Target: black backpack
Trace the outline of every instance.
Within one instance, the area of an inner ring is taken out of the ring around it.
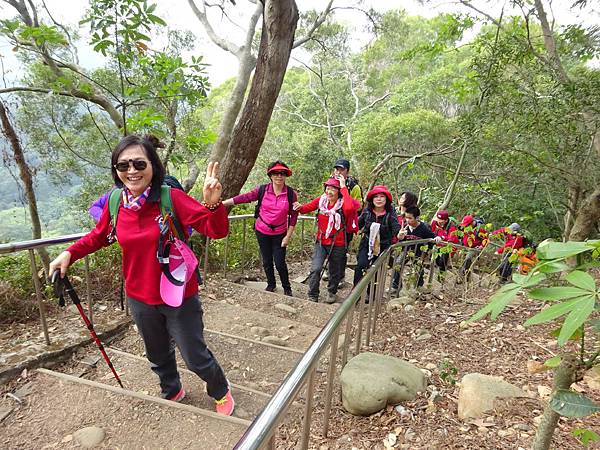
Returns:
[[[268,184],[264,184],[259,186],[258,193],[258,198],[257,203],[255,207],[254,218],[259,219],[266,225],[273,230],[284,224],[273,225],[268,223],[261,218],[260,217],[260,210],[263,198],[265,194]],[[289,209],[288,210],[288,225],[293,211],[293,203],[294,189],[287,185],[287,197]]]

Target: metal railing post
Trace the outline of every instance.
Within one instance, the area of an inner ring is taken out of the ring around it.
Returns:
[[[89,255],[86,255],[84,259],[85,274],[86,282],[86,297],[88,304],[88,313],[90,321],[94,325],[93,318],[93,301],[91,297],[90,280],[89,259]]]
[[[240,264],[242,268],[245,267],[245,258],[246,246],[246,242],[247,222],[245,217],[243,220],[242,245],[241,256],[241,264]]]
[[[343,369],[346,365],[348,353],[349,348],[351,339],[352,328],[354,313],[357,305],[354,305],[351,310],[346,320],[346,326],[343,345],[342,356],[341,368]]]
[[[357,336],[355,346],[355,355],[359,354],[362,343],[362,331],[364,319],[364,306],[366,301],[367,295],[367,288],[365,288],[359,301],[360,302],[359,311],[359,322],[357,328]]]
[[[370,344],[371,332],[371,324],[373,312],[373,302],[374,304],[373,298],[375,294],[374,290],[375,288],[375,276],[369,284],[368,293],[368,297],[365,297],[369,299],[369,304],[367,320],[366,329],[366,343],[367,348]]]
[[[229,242],[230,234],[228,234],[225,239],[224,259],[223,268],[223,272],[226,273],[227,273],[228,263],[227,265]]]
[[[206,280],[208,272],[209,252],[210,241],[210,237],[206,236],[205,246],[204,261],[204,271],[203,278]]]
[[[339,327],[336,329],[331,342],[331,347],[327,377],[327,383],[325,397],[323,425],[323,437],[327,437],[329,424],[329,419],[331,410],[333,387],[333,381],[335,374],[337,355],[337,350],[339,338]]]
[[[306,450],[308,447],[308,443],[310,435],[310,428],[312,416],[313,408],[314,380],[315,377],[316,367],[312,367],[310,370],[310,374],[308,379],[306,391],[306,401],[304,419],[302,429],[302,438],[300,448],[300,450]]]
[[[372,329],[371,335],[375,336],[377,318],[379,313],[379,306],[381,299],[381,292],[383,284],[383,275],[382,270],[384,266],[382,265],[378,270],[376,276],[376,285],[375,294],[373,298],[374,306],[373,305],[374,311]]]
[[[32,272],[32,277],[36,293],[37,300],[41,323],[45,339],[47,345],[51,344],[49,336],[42,296],[40,282],[37,275],[37,266],[35,260],[35,255],[33,249],[29,249],[30,261],[30,265]]]

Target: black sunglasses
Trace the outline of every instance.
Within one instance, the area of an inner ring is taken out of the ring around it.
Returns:
[[[270,175],[275,176],[273,175],[287,176],[287,172],[281,171],[277,171],[275,172],[271,172]]]
[[[141,171],[146,169],[148,162],[144,160],[134,160],[130,159],[127,161],[121,161],[114,165],[115,169],[120,172],[127,172],[131,164],[133,164],[134,169]]]

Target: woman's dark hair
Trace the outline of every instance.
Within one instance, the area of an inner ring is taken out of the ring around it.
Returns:
[[[122,138],[116,146],[112,153],[111,160],[111,172],[115,185],[120,188],[124,186],[118,175],[115,166],[121,153],[129,147],[138,145],[142,147],[152,166],[153,172],[151,183],[152,185],[148,199],[150,201],[158,201],[160,198],[160,189],[166,173],[164,166],[157,153],[157,148],[163,148],[166,146],[155,136],[151,135],[141,136],[136,134],[132,134]]]
[[[385,207],[386,212],[390,212],[393,208],[392,202],[390,202],[387,196],[385,196],[386,200]],[[375,196],[374,194],[371,199],[367,201],[367,205],[369,209],[369,210],[374,211],[375,206],[373,200]]]
[[[398,198],[399,203],[401,198],[403,194],[405,196],[405,200],[403,204],[399,204],[399,206],[403,206],[407,208],[411,206],[417,206],[418,200],[418,199],[417,195],[412,192],[408,191],[405,191],[400,194],[399,200]]]
[[[277,165],[281,165],[288,169],[289,169],[289,166],[287,164],[280,160],[276,160],[268,165],[267,169],[267,173],[270,179],[272,175],[269,175],[268,173],[273,167]]]
[[[415,219],[419,217],[421,213],[419,208],[416,206],[410,206],[406,208],[405,213],[406,214],[411,214]]]

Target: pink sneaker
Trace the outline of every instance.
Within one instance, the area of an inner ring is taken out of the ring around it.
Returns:
[[[185,398],[185,392],[183,386],[175,395],[167,399],[175,402],[179,402]]]
[[[222,415],[231,416],[234,410],[235,403],[230,390],[228,390],[224,397],[219,400],[215,400],[215,405],[217,413]]]

